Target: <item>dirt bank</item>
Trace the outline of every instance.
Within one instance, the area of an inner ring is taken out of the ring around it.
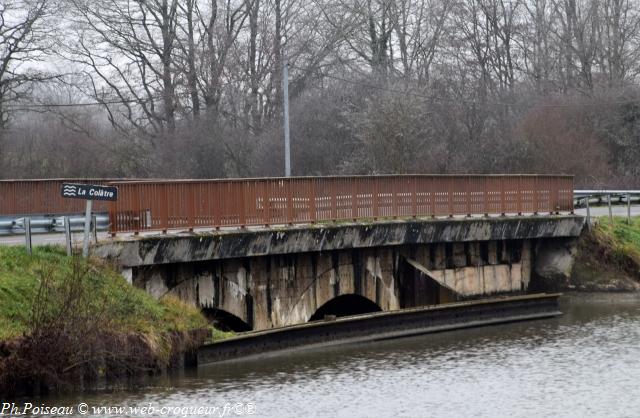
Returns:
[[[607,291],[630,292],[640,291],[640,219],[634,218],[629,225],[624,218],[614,218],[614,224],[610,223],[608,218],[600,218],[589,231],[585,230],[577,243],[577,250],[575,262],[570,279],[566,285],[566,290],[589,291]]]
[[[93,387],[95,383],[158,373],[182,364],[185,356],[210,337],[208,322],[198,310],[172,298],[165,298],[157,301],[141,290],[133,287],[111,268],[98,260],[86,260],[76,257],[67,257],[58,247],[38,247],[32,256],[28,256],[23,248],[0,247],[0,398],[22,394],[37,394]]]

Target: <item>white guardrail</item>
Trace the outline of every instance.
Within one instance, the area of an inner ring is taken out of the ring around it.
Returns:
[[[45,216],[41,215],[21,216],[0,216],[0,235],[21,235],[26,233],[26,220],[30,219],[31,234],[42,233],[65,233],[65,221],[69,223],[71,232],[83,231],[84,225],[84,216],[77,214],[65,216]],[[107,214],[99,213],[93,216],[93,222],[97,231],[107,231],[109,227],[109,218]]]
[[[4,216],[0,217],[0,235],[25,235],[25,245],[29,254],[32,254],[32,235],[38,233],[64,233],[67,254],[71,255],[73,251],[72,242],[72,232],[83,231],[85,224],[85,218],[79,215],[59,216],[55,216],[34,215],[21,217],[9,216]],[[109,219],[107,215],[103,214],[94,214],[91,218],[91,223],[90,228],[93,233],[93,241],[97,243],[97,232],[109,229]]]
[[[636,201],[636,203],[640,203],[640,190],[617,190],[613,189],[609,190],[603,189],[598,190],[574,190],[574,202],[576,208],[581,207],[586,208],[586,223],[589,228],[591,225],[591,213],[590,206],[593,201],[598,204],[604,203],[605,199],[608,209],[609,221],[613,223],[613,214],[612,205],[616,204],[626,204],[627,210],[627,222],[630,223],[631,219],[631,209],[632,201]]]

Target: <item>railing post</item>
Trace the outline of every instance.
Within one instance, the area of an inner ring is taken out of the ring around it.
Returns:
[[[373,180],[372,202],[373,209],[372,207],[373,220],[377,220],[379,216],[379,178],[375,177]]]
[[[538,215],[539,205],[539,179],[538,177],[534,177],[534,191],[533,198],[534,200],[533,205],[534,215]]]
[[[435,191],[437,178],[432,176],[431,176],[429,180],[429,182],[430,188],[429,186],[430,205],[431,217],[434,218],[436,217],[436,193]]]
[[[221,206],[222,202],[222,183],[217,182],[213,184],[213,223],[216,230],[219,230],[222,225],[222,210]]]
[[[453,179],[449,177],[449,181],[446,182],[447,186],[448,206],[448,215],[449,217],[453,217],[454,213],[454,194]]]
[[[238,198],[239,206],[239,223],[241,228],[246,228],[246,210],[245,193],[247,182],[242,181],[234,184],[238,187],[236,189],[239,194]]]
[[[417,205],[417,177],[413,176],[411,180],[412,188],[411,196],[412,202],[412,218],[416,218],[418,214]]]
[[[397,195],[398,191],[397,183],[397,179],[398,178],[394,177],[389,180],[390,181],[392,185],[391,189],[392,201],[392,215],[393,219],[397,219],[397,218],[399,214],[398,203],[398,199]]]
[[[471,218],[471,196],[470,177],[468,176],[466,177],[465,186],[466,207],[466,212],[467,212],[466,216]]]
[[[357,183],[352,177],[349,181],[350,188],[352,199],[352,214],[351,212],[352,217],[351,217],[353,221],[356,221],[358,217],[358,204],[357,200],[358,198]]]
[[[522,216],[522,176],[518,176],[517,200],[517,210],[518,216]]]
[[[189,232],[193,232],[195,225],[195,199],[196,194],[194,191],[195,187],[195,183],[186,183],[181,186],[186,188],[187,210],[187,226]]]
[[[500,189],[501,209],[500,207],[501,216],[506,216],[506,206],[505,185],[506,177],[500,177]]]
[[[574,180],[573,175],[570,179],[570,183],[569,188],[571,195],[569,200],[570,208],[570,213],[573,214],[574,214],[574,209],[573,196],[574,184]]]
[[[336,187],[337,179],[332,179],[331,182],[331,219],[335,223],[337,219],[337,194]]]
[[[309,198],[309,203],[310,217],[311,223],[315,223],[317,219],[316,198],[316,182],[317,180],[313,178],[309,180],[310,184],[309,193],[308,192]]]
[[[140,218],[140,199],[141,191],[144,190],[145,185],[134,185],[129,188],[127,194],[129,205],[126,210],[125,215],[127,220],[126,229],[133,230],[134,235],[137,235],[144,228],[144,224]],[[124,195],[123,190],[120,193],[120,199],[122,199]]]
[[[483,215],[484,217],[488,217],[488,212],[487,191],[487,177],[484,177],[482,184],[483,189],[482,190],[482,198],[483,206],[482,204],[483,211]]]
[[[159,196],[155,196],[156,199],[160,198],[161,213],[160,216],[160,225],[163,233],[167,234],[168,226],[168,190],[169,184],[161,184]]]
[[[262,180],[263,188],[263,223],[267,228],[270,224],[270,218],[271,220],[270,210],[271,202],[270,193],[271,185],[270,180]]]
[[[286,187],[287,205],[286,209],[287,223],[291,225],[292,223],[293,225],[293,209],[292,192],[291,187],[292,189],[292,180],[290,179],[286,179],[288,180],[285,180]]]
[[[627,197],[627,223],[630,224],[631,224],[631,202],[630,204],[631,195],[628,193],[626,197]]]
[[[553,177],[552,179],[552,183],[550,187],[549,206],[549,210],[551,215],[557,213],[559,206],[560,208],[559,201],[559,187],[560,183],[559,178]]]

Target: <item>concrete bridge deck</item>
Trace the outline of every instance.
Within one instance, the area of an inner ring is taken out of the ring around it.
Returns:
[[[522,217],[468,217],[435,219],[429,218],[386,221],[329,223],[265,228],[239,229],[235,228],[227,230],[129,236],[120,239],[103,241],[94,250],[95,255],[116,260],[120,266],[127,267],[272,255],[311,252],[319,252],[349,248],[368,248],[416,244],[567,237],[578,237],[584,224],[584,218],[577,215],[545,215]]]

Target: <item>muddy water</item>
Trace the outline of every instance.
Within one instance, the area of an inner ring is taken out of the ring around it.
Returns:
[[[88,406],[87,416],[235,416],[286,417],[467,417],[541,416],[546,417],[640,417],[640,297],[627,295],[581,295],[568,297],[563,303],[564,316],[554,319],[481,328],[305,352],[274,358],[203,367],[193,372],[153,381],[148,387],[76,396],[72,398],[37,400],[33,403],[75,406],[82,402]],[[125,407],[126,410],[98,410],[99,407]],[[128,409],[148,407],[147,411]]]

